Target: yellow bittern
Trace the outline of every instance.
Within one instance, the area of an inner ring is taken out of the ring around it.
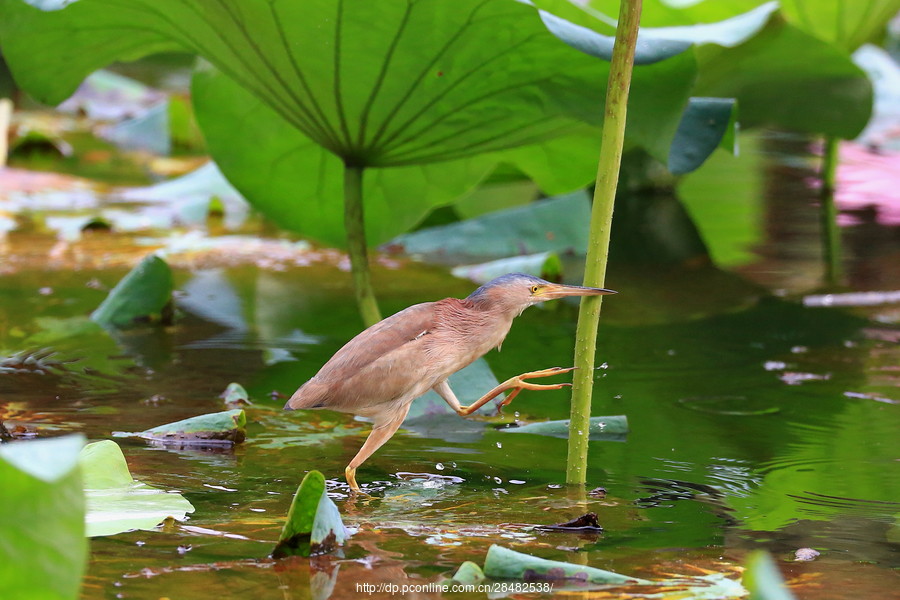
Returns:
[[[296,391],[285,405],[285,409],[325,409],[349,413],[369,418],[373,421],[373,429],[362,447],[346,468],[345,475],[352,490],[359,491],[355,476],[356,469],[398,430],[414,400],[432,388],[461,416],[469,415],[504,391],[512,390],[502,403],[507,404],[522,390],[558,389],[569,384],[534,384],[525,380],[563,373],[573,369],[556,367],[522,374],[505,381],[468,406],[461,406],[447,380],[448,376],[470,364],[493,348],[499,348],[509,331],[513,320],[531,305],[563,297],[614,294],[614,290],[556,284],[525,274],[515,273],[498,277],[480,287],[464,299],[450,298],[411,306],[364,330],[345,345],[309,380]]]

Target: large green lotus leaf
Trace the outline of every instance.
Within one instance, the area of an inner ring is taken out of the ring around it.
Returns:
[[[375,244],[418,222],[428,211],[471,189],[494,165],[488,159],[465,158],[530,145],[581,130],[583,121],[599,125],[609,64],[573,51],[548,32],[534,7],[511,0],[438,0],[374,5],[366,0],[227,0],[184,4],[178,0],[137,0],[124,9],[113,0],[79,0],[58,11],[44,12],[17,0],[0,0],[0,28],[6,57],[25,88],[45,101],[60,101],[89,70],[114,58],[119,47],[132,59],[143,46],[149,54],[172,42],[205,58],[246,94],[230,93],[224,84],[198,84],[198,116],[214,154],[231,181],[267,214],[285,226],[331,243],[342,241],[341,166],[335,155],[350,163],[370,167],[404,167],[365,177],[368,240]],[[666,157],[696,70],[689,55],[635,71],[631,116],[637,144],[649,144],[654,155]],[[565,180],[584,182],[587,169]]]
[[[848,52],[853,52],[865,43],[883,35],[888,23],[900,10],[900,0],[781,0],[781,9],[786,18],[792,23],[820,39],[831,43]]]
[[[407,254],[420,255],[431,261],[458,264],[470,263],[519,255],[552,251],[584,253],[589,237],[590,201],[585,191],[536,202],[525,206],[494,212],[473,219],[418,231],[400,236],[391,242],[391,246],[401,249]]]
[[[729,47],[742,43],[758,33],[765,25],[778,7],[778,2],[768,2],[739,14],[735,12],[723,16],[720,22],[683,22],[676,17],[671,17],[676,24],[663,27],[651,27],[643,17],[635,51],[635,65],[650,64],[678,54],[697,44],[716,44]],[[575,3],[568,0],[538,0],[536,4],[550,13],[542,12],[542,18],[550,31],[571,46],[588,54],[606,60],[611,60],[616,25],[616,21],[610,15],[618,15],[618,7],[597,8],[597,2]],[[658,3],[650,2],[647,7],[651,13],[654,8],[667,14],[673,10]],[[610,9],[614,12],[603,12]]]
[[[321,472],[314,470],[307,473],[297,490],[290,507],[288,517],[272,555],[275,559],[290,556],[312,556],[330,552],[343,544],[349,536],[340,516],[338,508],[328,496],[324,477]]]
[[[229,0],[185,3],[178,0],[135,0],[123,8],[116,0],[80,0],[48,13],[16,0],[3,0],[2,27],[4,54],[21,85],[44,101],[59,102],[71,93],[81,78],[110,61],[177,47],[202,56],[274,110],[307,137],[353,163],[369,166],[416,164],[442,161],[530,143],[566,132],[573,124],[572,117],[600,113],[608,67],[570,50],[548,34],[534,8],[511,0],[469,0],[375,3],[364,0]]]
[[[595,180],[600,146],[600,129],[586,126],[576,133],[548,140],[529,146],[507,150],[497,155],[499,159],[513,164],[540,188],[545,194],[550,196],[568,193],[574,190],[585,188]],[[457,202],[456,207],[463,217],[477,216],[470,214],[463,214]]]
[[[855,138],[868,121],[872,106],[872,89],[868,78],[843,50],[817,39],[780,19],[774,19],[756,36],[735,48],[725,48],[709,45],[698,48],[699,77],[695,91],[698,95],[735,98],[739,102],[742,126],[770,125],[803,132],[818,133],[846,138]]]
[[[88,543],[85,537],[85,502],[78,462],[78,454],[85,441],[81,434],[50,439],[0,444],[0,555],[0,595],[4,598],[26,598],[38,600],[67,600],[77,598],[88,555]]]
[[[830,44],[844,28],[844,21],[837,18],[836,2],[854,16],[845,26],[870,31],[884,25],[856,19],[857,13],[871,17],[872,21],[882,18],[888,4],[897,5],[898,0],[875,0],[877,7],[869,16],[867,3],[854,3],[842,0],[789,0],[783,8],[791,23],[773,12],[779,7],[775,2],[762,3],[757,0],[711,1],[676,6],[663,0],[650,0],[644,3],[641,34],[645,42],[666,40],[695,44],[699,63],[699,81],[694,93],[706,96],[735,98],[741,106],[741,121],[744,126],[773,125],[784,128],[854,138],[868,120],[872,103],[870,85],[863,72],[853,64],[845,47]],[[575,3],[565,0],[540,0],[537,5],[585,28],[578,36],[569,32],[567,42],[602,57],[603,38],[610,35],[616,21],[608,16],[618,14],[619,0],[593,0]],[[815,13],[814,23],[806,23],[796,14],[802,6],[808,6],[807,13]],[[833,35],[819,30],[819,22],[834,29]]]
[[[84,492],[87,502],[86,535],[91,537],[109,535],[136,529],[153,529],[168,517],[178,520],[183,520],[188,512],[194,512],[194,507],[181,495],[160,490],[132,479],[122,451],[114,441],[106,440],[86,445],[78,458],[84,478]]]
[[[642,5],[641,24],[644,31],[654,28],[664,28],[705,24],[717,25],[723,30],[716,35],[725,35],[734,25],[752,25],[753,15],[747,16],[745,21],[738,20],[724,26],[719,26],[720,22],[744,16],[757,10],[770,12],[777,8],[778,3],[768,0],[689,1],[657,0],[643,0]],[[614,17],[620,13],[620,0],[534,0],[539,7],[559,15],[575,23],[595,29],[602,33],[608,33],[614,30],[616,21]],[[698,33],[685,33],[696,37]]]
[[[157,256],[151,254],[145,258],[116,285],[101,304],[91,315],[92,320],[104,326],[123,327],[133,324],[137,321],[159,316],[171,299],[173,284],[172,272],[167,263]]]
[[[231,80],[213,69],[203,69],[194,74],[193,97],[198,117],[212,155],[233,184],[259,209],[281,226],[331,244],[345,245],[343,197],[343,166],[338,158],[295,129],[277,113]],[[470,190],[492,170],[494,162],[488,155],[433,164],[390,168],[368,168],[364,176],[364,205],[367,239],[372,244],[378,244],[413,227],[435,207],[448,204]]]

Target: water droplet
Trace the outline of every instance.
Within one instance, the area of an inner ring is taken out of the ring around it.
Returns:
[[[493,477],[494,482],[499,485],[503,483],[502,479],[498,477]]]
[[[604,370],[609,368],[609,364],[607,362],[603,362],[598,368]]]
[[[436,462],[435,468],[440,471],[444,470],[445,468],[445,467],[442,463],[438,462],[437,464]]]
[[[548,484],[548,486],[547,487],[551,489],[560,489],[563,487],[562,484]]]
[[[496,442],[496,447],[498,448],[502,448],[502,443],[500,442]]]
[[[510,478],[509,483],[512,484],[521,485],[526,483],[527,482],[523,480],[511,479]]]

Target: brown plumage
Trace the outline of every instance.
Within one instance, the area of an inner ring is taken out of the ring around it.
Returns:
[[[540,385],[524,382],[527,378],[553,375],[570,369],[552,369],[524,374],[506,381],[469,406],[461,406],[446,381],[448,376],[466,366],[503,342],[515,317],[532,304],[566,296],[610,294],[611,290],[553,284],[533,276],[517,273],[497,278],[479,288],[465,299],[452,298],[414,305],[383,320],[357,335],[337,352],[316,375],[300,387],[285,405],[285,409],[328,409],[367,417],[373,419],[373,430],[362,448],[345,471],[349,484],[356,491],[355,470],[400,427],[413,400],[433,388],[460,416],[466,416],[504,391],[513,390],[506,403],[522,389],[557,389],[567,384]]]

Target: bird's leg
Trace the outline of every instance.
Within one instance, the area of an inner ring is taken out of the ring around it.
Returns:
[[[551,376],[572,371],[575,367],[567,368],[554,367],[547,369],[525,373],[509,379],[495,387],[473,403],[467,406],[461,406],[446,380],[437,384],[432,388],[461,416],[468,416],[505,391],[512,390],[499,406],[504,406],[510,403],[514,397],[524,389],[534,390],[558,389],[572,385],[568,383],[546,384],[537,384],[526,382],[527,379]]]
[[[351,489],[355,492],[361,492],[355,477],[356,469],[360,466],[389,439],[393,436],[404,420],[408,412],[410,404],[406,404],[400,411],[395,413],[388,421],[376,421],[369,435],[361,448],[345,469],[345,477]]]

